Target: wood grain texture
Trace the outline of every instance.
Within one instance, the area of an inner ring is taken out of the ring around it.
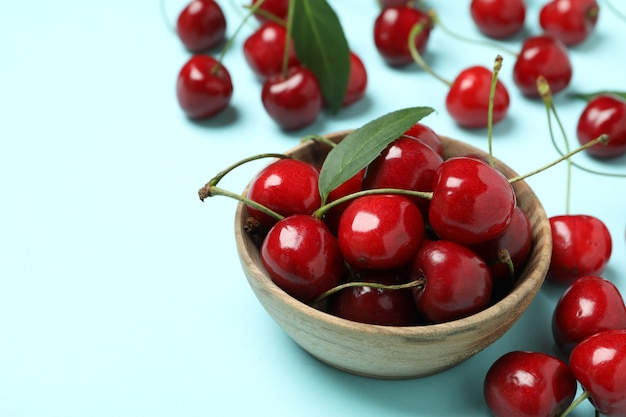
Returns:
[[[235,221],[236,245],[244,273],[258,300],[273,319],[299,346],[324,363],[350,373],[381,379],[405,379],[421,377],[441,372],[460,363],[498,340],[522,315],[541,287],[549,266],[552,248],[551,232],[547,216],[536,196],[527,184],[522,181],[514,184],[518,205],[529,218],[533,239],[533,246],[530,258],[513,291],[496,304],[474,315],[450,322],[435,325],[400,327],[370,325],[347,320],[330,315],[298,301],[276,286],[264,270],[260,260],[258,246],[243,230],[248,213],[243,203],[237,206]],[[294,157],[320,165],[330,148],[315,141],[308,141],[286,152]],[[483,151],[462,142],[442,137],[445,158],[470,154],[487,156]],[[517,175],[514,171],[498,160],[495,166],[509,178]],[[338,142],[349,132],[345,131],[327,135],[333,141]]]

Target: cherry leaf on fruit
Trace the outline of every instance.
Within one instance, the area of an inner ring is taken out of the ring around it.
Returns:
[[[336,14],[330,5],[324,0],[298,0],[293,2],[292,24],[291,30],[295,51],[301,63],[315,73],[321,88],[323,96],[331,112],[335,113],[339,111],[347,89],[350,71],[350,50],[341,24]]]
[[[324,203],[330,192],[356,174],[376,158],[389,144],[400,136],[420,120],[434,111],[431,107],[414,107],[395,111],[382,116],[351,132],[329,152],[321,168],[319,180],[319,191]]]
[[[590,93],[572,93],[572,97],[588,101],[589,101],[598,96],[603,95],[612,95],[620,97],[626,100],[626,92],[622,91],[601,90],[603,91],[599,91]]]

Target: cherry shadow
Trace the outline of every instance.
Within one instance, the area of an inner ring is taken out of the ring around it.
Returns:
[[[197,126],[205,128],[221,128],[233,125],[240,119],[240,114],[239,110],[235,107],[229,106],[221,112],[214,116],[206,119],[200,119],[202,120],[187,118],[191,123]]]

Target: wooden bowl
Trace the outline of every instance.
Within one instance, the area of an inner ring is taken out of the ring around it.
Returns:
[[[243,230],[247,217],[247,208],[242,204],[238,204],[235,221],[236,244],[242,266],[250,286],[263,307],[282,329],[300,346],[314,357],[331,366],[354,374],[381,379],[404,379],[421,377],[441,372],[458,364],[495,342],[520,318],[542,285],[550,263],[552,244],[549,222],[542,205],[526,182],[520,181],[514,184],[518,204],[528,217],[532,228],[533,246],[529,260],[514,289],[503,299],[485,310],[465,318],[440,324],[404,327],[383,326],[358,323],[328,314],[296,300],[274,284],[262,266],[257,245]],[[328,145],[313,141],[308,141],[290,150],[288,154],[298,159],[320,164],[330,149]],[[487,155],[483,151],[459,141],[443,137],[444,158],[470,154]],[[498,160],[495,166],[509,178],[517,174]],[[326,136],[337,143],[350,132],[346,131]]]

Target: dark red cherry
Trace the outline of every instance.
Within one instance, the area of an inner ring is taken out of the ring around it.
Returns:
[[[557,93],[565,89],[569,85],[573,73],[573,69],[566,46],[562,42],[551,36],[545,35],[538,35],[527,38],[522,45],[521,50],[515,62],[513,69],[513,81],[523,94],[529,97],[540,97],[537,88],[537,79],[541,75],[546,79],[553,94]]]
[[[443,157],[443,145],[440,136],[431,128],[427,126],[422,123],[418,122],[404,133],[404,136],[410,137],[419,140],[423,142],[430,147],[438,154]]]
[[[513,189],[505,176],[496,169],[477,159],[469,157],[454,157],[444,161],[440,166],[434,181],[432,198],[430,203],[428,219],[433,230],[440,238],[464,244],[474,244],[484,242],[495,238],[502,234],[511,222],[516,204],[516,197]]]
[[[262,93],[262,103],[269,116],[284,130],[297,130],[310,125],[317,119],[322,109],[323,99],[319,83],[314,73],[305,67],[292,67],[288,69],[286,78],[281,74],[277,74],[268,78],[263,84]]]
[[[318,190],[319,170],[307,163],[296,159],[286,158],[273,162],[260,171],[253,179],[246,193],[246,197],[284,216],[289,216],[295,214],[312,214],[321,204],[321,197]],[[269,226],[277,222],[274,218],[254,208],[248,207],[249,215],[255,217],[263,226]]]
[[[387,63],[392,66],[403,66],[414,62],[408,46],[410,32],[415,25],[424,21],[424,26],[419,34],[415,37],[415,45],[419,53],[423,54],[426,48],[433,22],[430,16],[426,13],[413,7],[408,6],[384,7],[375,21],[373,30],[375,46],[380,54]]]
[[[520,32],[524,26],[526,13],[526,6],[524,0],[472,0],[470,4],[470,13],[473,20],[479,30],[485,35],[491,38],[498,39],[503,39],[508,38]]]
[[[342,106],[346,107],[362,99],[365,94],[368,80],[366,68],[364,64],[358,55],[352,51],[350,51],[350,69],[349,80],[346,92],[342,102]]]
[[[599,7],[596,0],[553,0],[544,4],[540,10],[539,15],[539,22],[541,27],[545,33],[558,39],[566,45],[571,46],[579,44],[586,40],[594,30],[598,19]]]
[[[230,75],[226,68],[213,57],[205,55],[193,55],[184,65],[179,72],[176,84],[176,94],[179,105],[188,117],[195,119],[202,119],[211,117],[224,110],[230,103],[233,91],[233,87]]]
[[[576,394],[577,384],[576,379],[566,363],[557,357],[542,352],[526,351],[512,351],[502,356],[493,363],[485,376],[483,392],[486,404],[494,417],[552,417],[561,415],[572,402]]]
[[[622,417],[626,415],[626,330],[607,330],[585,339],[574,348],[570,356],[570,367],[575,377],[590,396],[590,400],[594,406],[603,416],[612,417]]]
[[[553,313],[552,322],[552,333],[556,344],[560,351],[569,356],[573,348],[587,337],[605,330],[626,330],[626,307],[620,291],[611,281],[599,276],[585,276],[573,282],[562,294]]]
[[[485,261],[465,246],[447,240],[425,241],[411,264],[410,280],[424,279],[425,283],[421,286],[412,288],[413,294],[418,311],[431,322],[440,323],[454,320],[469,316],[483,310],[489,305],[492,288],[492,278]]]
[[[576,131],[578,140],[581,145],[588,143],[602,134],[608,134],[609,138],[608,143],[594,145],[586,149],[589,155],[598,158],[613,158],[626,154],[626,100],[616,95],[610,94],[602,94],[591,99],[586,105],[579,118]]]
[[[262,25],[245,40],[243,47],[243,53],[246,61],[252,70],[260,79],[264,80],[269,77],[280,73],[283,69],[283,64],[287,33],[285,27],[273,21],[268,21]],[[300,63],[293,47],[293,42],[290,43],[287,66],[291,67],[299,65]]]
[[[195,53],[207,51],[217,46],[225,40],[227,22],[220,6],[215,0],[192,0],[181,12],[178,17],[176,23],[176,32],[184,46],[190,51]]]
[[[335,295],[329,304],[329,312],[339,317],[358,322],[378,325],[399,326],[415,325],[418,321],[418,314],[410,289],[383,289],[366,286],[348,287]],[[400,275],[405,271],[389,270],[382,271],[363,271],[354,279],[363,282],[369,282],[387,285],[396,285],[406,283],[406,275]]]
[[[339,283],[343,274],[343,263],[335,237],[330,232],[322,221],[310,215],[292,215],[277,222],[269,231],[262,243],[260,254],[263,265],[274,282],[287,293],[299,300],[305,302],[310,302]]]
[[[289,0],[264,0],[262,4],[259,7],[259,12],[255,13],[255,17],[262,23],[273,20],[270,18],[261,12],[264,12],[273,17],[283,21],[286,21],[288,10]],[[251,7],[260,1],[259,0],[251,0]]]
[[[547,276],[549,280],[562,284],[569,285],[579,278],[588,275],[602,275],[610,258],[612,250],[612,240],[609,230],[601,220],[593,216],[587,215],[560,215],[549,218],[551,228],[553,243],[552,257]]]
[[[462,71],[453,82],[446,97],[446,109],[453,119],[461,126],[469,128],[480,128],[487,127],[488,121],[489,106],[492,78],[492,71],[482,66],[473,66]],[[501,81],[497,79],[493,108],[493,116],[492,121],[494,125],[503,119],[508,111],[510,101],[508,91]]]
[[[399,267],[410,261],[421,245],[425,232],[424,220],[418,208],[409,198],[395,194],[372,194],[355,199],[344,211],[340,219],[337,237],[340,249],[345,261],[357,270],[368,269],[390,269]]]
[[[423,142],[406,136],[402,136],[394,141],[375,159],[367,166],[363,177],[362,188],[367,189],[393,188],[406,190],[432,192],[436,172],[443,161],[443,158]],[[428,214],[429,199],[414,197],[414,202],[420,209],[425,218]]]

